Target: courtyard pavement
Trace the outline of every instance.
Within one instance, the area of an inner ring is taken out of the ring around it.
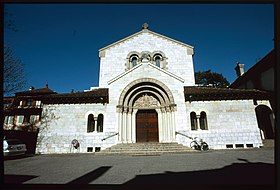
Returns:
[[[10,189],[19,187],[23,187],[35,186],[39,184],[49,188],[53,185],[72,186],[84,189],[90,187],[100,188],[107,187],[111,188],[140,187],[153,187],[189,189],[205,187],[209,189],[216,187],[221,187],[220,189],[227,187],[250,189],[257,187],[259,189],[273,189],[275,182],[274,148],[255,148],[251,149],[213,150],[202,152],[193,152],[181,154],[170,154],[158,156],[140,156],[112,155],[103,156],[92,153],[84,154],[57,154],[28,156],[21,158],[4,160],[4,176],[5,188]]]

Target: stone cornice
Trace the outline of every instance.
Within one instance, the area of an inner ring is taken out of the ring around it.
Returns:
[[[147,29],[142,29],[142,30],[129,36],[122,39],[100,49],[99,48],[99,52],[101,52],[107,49],[124,42],[132,38],[144,33],[148,33],[153,35],[164,39],[183,46],[193,49],[194,47],[179,41],[173,39],[163,35],[159,34],[155,32],[153,32]]]
[[[170,76],[183,83],[184,83],[185,80],[182,78],[166,70],[160,68],[155,65],[154,65],[150,63],[141,63],[137,65],[131,69],[122,73],[119,75],[108,81],[107,84],[109,85],[126,75],[131,72],[132,72],[137,69],[141,67],[142,66],[147,65],[160,71],[161,72],[162,72]]]

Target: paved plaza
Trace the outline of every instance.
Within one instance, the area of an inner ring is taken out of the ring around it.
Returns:
[[[251,149],[219,150],[213,150],[202,152],[193,152],[181,154],[170,154],[158,156],[128,156],[124,155],[104,156],[92,154],[73,154],[39,155],[15,159],[4,160],[4,175],[5,184],[41,184],[67,184],[73,185],[78,184],[82,185],[95,184],[122,186],[155,185],[164,186],[168,187],[170,185],[179,186],[222,185],[255,185],[261,187],[273,187],[275,180],[274,149],[270,148]]]

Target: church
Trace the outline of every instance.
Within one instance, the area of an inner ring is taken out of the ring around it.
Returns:
[[[42,98],[42,119],[38,136],[37,153],[45,154],[49,153],[94,152],[100,151],[118,144],[124,144],[149,142],[158,143],[177,143],[189,147],[192,138],[197,137],[201,138],[208,143],[210,149],[245,148],[261,147],[265,131],[259,128],[255,108],[260,105],[271,107],[266,93],[258,90],[205,87],[195,85],[194,68],[193,63],[194,47],[152,31],[148,29],[148,24],[144,23],[140,31],[100,49],[99,54],[100,62],[99,85],[83,92],[74,92],[66,94],[48,94]],[[73,149],[73,139],[80,143],[78,149]]]

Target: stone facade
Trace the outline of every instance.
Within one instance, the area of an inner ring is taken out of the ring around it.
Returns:
[[[193,63],[193,47],[151,31],[145,26],[141,31],[99,50],[100,65],[99,88],[109,88],[108,97],[109,101],[105,103],[71,103],[65,104],[45,103],[42,111],[54,117],[42,118],[42,122],[37,149],[37,153],[52,153],[91,152],[98,151],[119,143],[137,143],[139,134],[137,126],[139,110],[155,110],[157,115],[156,122],[156,133],[159,142],[177,142],[184,145],[189,146],[191,140],[185,136],[202,138],[208,143],[210,148],[214,149],[258,147],[262,146],[262,141],[256,118],[254,102],[252,98],[245,98],[232,100],[186,101],[184,91],[184,86],[195,86]],[[196,113],[197,117],[202,117],[202,112],[207,116],[203,122],[207,122],[207,129],[191,129],[191,112]],[[92,129],[96,129],[101,113],[103,130],[99,131],[94,130],[89,132],[90,120],[90,114],[94,120]],[[76,150],[71,143],[73,139],[77,139],[80,144]],[[261,103],[268,103],[264,99]]]

